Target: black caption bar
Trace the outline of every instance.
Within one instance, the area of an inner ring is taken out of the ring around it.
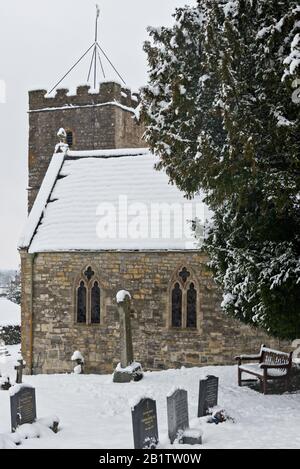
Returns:
[[[176,466],[188,464],[195,465],[202,468],[212,468],[219,464],[223,467],[227,462],[232,468],[236,464],[240,469],[241,465],[241,461],[247,460],[247,464],[251,463],[256,464],[259,457],[267,457],[270,463],[274,457],[274,462],[287,464],[289,458],[299,457],[298,450],[192,450],[92,450],[39,450],[2,450],[0,455],[1,467],[2,468],[6,459],[10,465],[15,462],[19,462],[23,464],[28,462],[33,469],[35,466],[40,469],[41,461],[47,461],[47,464],[66,462],[69,464],[83,464],[84,469],[88,469],[96,467],[100,469],[107,466],[123,468],[134,468],[142,465],[146,467],[150,465],[159,466],[161,465]]]

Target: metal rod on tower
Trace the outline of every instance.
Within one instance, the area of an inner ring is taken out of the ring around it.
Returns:
[[[96,6],[96,17],[95,34],[95,43],[97,43],[98,39],[98,21],[100,14],[100,9],[97,3]]]
[[[103,54],[111,66],[122,81],[126,86],[126,83],[113,64],[110,60],[107,55],[104,51],[99,44],[98,42],[97,45],[100,50]]]
[[[103,75],[104,79],[106,78],[105,73],[104,67],[103,65],[99,51],[97,50],[98,57],[100,65]]]
[[[80,58],[68,71],[60,80],[51,90],[51,91],[47,93],[47,95],[51,94],[57,87],[69,74],[79,63],[88,53],[94,46],[94,44],[92,44],[87,50]]]
[[[88,83],[90,78],[92,67],[94,62],[95,46],[94,47],[94,48],[91,60],[88,74],[87,81]]]
[[[94,90],[96,89],[97,75],[97,47],[95,44],[94,55]]]
[[[98,22],[100,14],[100,9],[98,4],[96,4],[96,12],[95,31],[95,41],[94,60],[94,89],[96,89],[97,77],[97,51],[98,33]]]
[[[97,79],[97,54],[99,61],[100,65],[104,78],[106,78],[104,68],[101,57],[101,53],[102,53],[122,82],[126,85],[125,81],[120,74],[107,55],[99,44],[98,39],[98,24],[100,13],[100,9],[97,3],[96,5],[96,10],[95,33],[95,41],[72,67],[68,71],[51,90],[51,91],[46,94],[50,95],[59,85],[70,73],[83,59],[90,51],[93,47],[93,52],[89,68],[88,76],[87,81],[89,82],[91,75],[92,70],[94,66],[94,89],[96,89]]]

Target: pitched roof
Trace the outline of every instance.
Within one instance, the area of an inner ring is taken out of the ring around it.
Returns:
[[[70,151],[65,154],[54,154],[36,200],[29,217],[19,244],[19,248],[28,248],[30,252],[68,251],[81,250],[171,250],[192,249],[197,246],[191,235],[190,222],[195,216],[203,220],[208,216],[208,211],[199,195],[190,201],[173,185],[169,184],[169,180],[164,171],[155,171],[154,166],[158,159],[146,149],[121,149],[79,152]]]

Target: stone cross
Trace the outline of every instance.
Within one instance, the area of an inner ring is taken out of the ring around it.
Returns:
[[[133,353],[132,336],[130,315],[131,307],[131,300],[130,296],[128,292],[124,293],[124,298],[118,302],[118,308],[120,323],[120,328],[121,350],[121,367],[125,368],[130,365],[133,361]]]
[[[23,368],[24,370],[25,366],[23,362],[23,359],[20,359],[16,361],[18,361],[19,365],[18,365],[13,368],[17,371],[16,380],[16,384],[21,384],[22,382]]]
[[[114,372],[113,377],[113,382],[118,383],[127,383],[132,380],[137,381],[141,380],[143,376],[142,368],[140,363],[134,361],[131,325],[130,315],[131,311],[131,298],[130,293],[124,290],[118,292],[116,297],[120,323],[120,342],[121,360]]]

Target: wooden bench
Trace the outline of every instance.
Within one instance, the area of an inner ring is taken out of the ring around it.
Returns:
[[[292,366],[292,353],[287,353],[273,350],[262,344],[259,355],[241,355],[234,358],[238,361],[238,385],[242,387],[242,373],[247,373],[256,376],[260,381],[262,393],[267,394],[267,381],[277,379],[285,380],[286,390],[290,389],[289,388],[290,373]],[[243,364],[243,361],[255,361],[258,363],[247,363]]]

